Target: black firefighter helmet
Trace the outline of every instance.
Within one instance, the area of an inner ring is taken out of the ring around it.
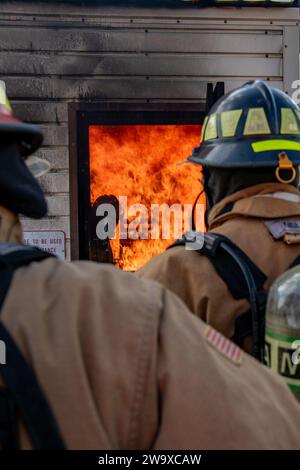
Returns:
[[[213,106],[204,122],[200,146],[194,149],[188,161],[207,167],[240,169],[247,168],[272,167],[276,168],[276,175],[278,180],[284,183],[288,183],[294,180],[296,175],[295,166],[300,165],[300,110],[294,101],[286,94],[262,81],[253,81],[248,83],[224,96]],[[281,170],[290,170],[288,179],[281,179]]]

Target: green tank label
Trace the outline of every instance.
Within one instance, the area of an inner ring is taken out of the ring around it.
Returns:
[[[265,344],[265,361],[268,367],[269,367],[284,377],[287,383],[292,390],[297,391],[297,396],[300,391],[300,338],[291,337],[273,332],[273,331],[266,331]]]

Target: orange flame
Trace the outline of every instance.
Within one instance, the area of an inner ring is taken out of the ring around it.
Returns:
[[[135,204],[144,204],[149,210],[151,204],[166,204],[170,206],[175,203],[184,204],[193,204],[201,188],[199,181],[201,177],[199,167],[183,164],[178,166],[178,162],[185,160],[191,152],[192,148],[198,145],[201,131],[201,125],[131,125],[127,126],[91,126],[89,130],[90,154],[91,204],[101,195],[128,196],[128,206]],[[168,240],[120,240],[117,234],[116,239],[110,241],[114,257],[115,264],[122,269],[132,271],[137,270],[153,256],[163,252],[174,240],[173,236]]]

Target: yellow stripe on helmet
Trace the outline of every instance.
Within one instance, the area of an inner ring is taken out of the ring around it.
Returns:
[[[275,150],[282,151],[287,150],[291,150],[300,151],[300,142],[296,142],[287,140],[268,140],[264,141],[252,143],[252,147],[254,152],[256,153]]]
[[[0,105],[2,105],[8,113],[12,113],[12,109],[9,101],[6,94],[6,89],[5,84],[1,79],[0,82]]]

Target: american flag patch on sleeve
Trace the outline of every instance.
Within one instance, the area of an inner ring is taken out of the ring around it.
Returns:
[[[204,334],[210,346],[214,347],[220,353],[236,365],[241,365],[243,360],[244,353],[240,348],[212,327],[208,326]]]

